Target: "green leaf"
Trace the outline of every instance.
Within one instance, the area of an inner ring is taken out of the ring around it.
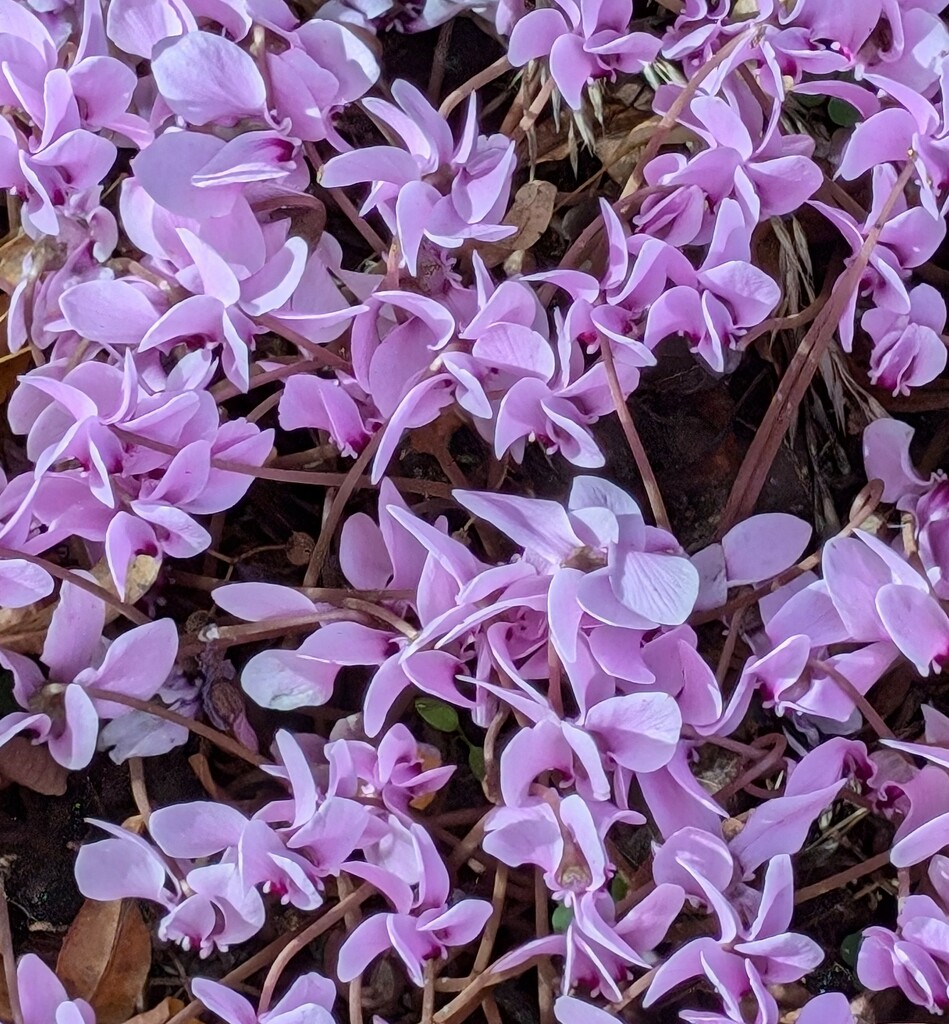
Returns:
[[[858,954],[859,947],[863,938],[863,932],[854,932],[845,937],[841,944],[840,951],[842,960],[851,968],[855,968]]]
[[[448,733],[457,731],[459,724],[458,714],[454,707],[436,698],[425,697],[416,699],[415,704],[416,711],[425,722],[437,730]]]
[[[629,890],[628,885],[622,875],[617,873],[613,878],[610,885],[610,892],[615,902],[619,902],[625,898]]]
[[[833,96],[828,103],[828,115],[833,123],[842,127],[851,128],[862,120],[860,112],[852,104]]]
[[[469,751],[468,762],[470,769],[475,777],[480,781],[484,780],[486,772],[486,767],[483,748],[474,746],[470,746]]]
[[[572,910],[561,904],[554,909],[551,919],[551,926],[554,932],[560,934],[565,933],[574,916]]]

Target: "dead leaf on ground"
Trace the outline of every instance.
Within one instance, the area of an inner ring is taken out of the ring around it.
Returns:
[[[34,241],[21,231],[4,242],[0,247],[0,289],[11,293],[24,276],[24,260],[34,247]]]
[[[155,1007],[128,1020],[125,1024],[164,1024],[184,1008],[184,1004],[179,1000],[172,997],[166,997]],[[190,1019],[186,1024],[200,1024],[196,1019]]]
[[[42,795],[53,796],[61,796],[66,792],[67,771],[53,759],[46,746],[37,746],[22,736],[15,736],[0,747],[0,779],[10,783],[16,783]]]
[[[151,938],[136,901],[128,900],[103,902],[87,900],[67,932],[56,966],[56,973],[73,997],[86,999],[96,1012],[98,1024],[125,1024],[141,995],[151,967]]]
[[[557,194],[556,186],[547,181],[535,180],[526,183],[517,191],[512,206],[501,223],[517,227],[516,233],[499,242],[479,247],[478,251],[487,267],[492,268],[502,263],[508,256],[517,251],[530,249],[539,239],[549,225],[552,217]]]
[[[18,376],[26,371],[30,366],[32,354],[29,348],[13,353],[9,352],[8,343],[7,324],[10,300],[8,295],[0,291],[0,402],[4,402],[12,392],[16,385]]]

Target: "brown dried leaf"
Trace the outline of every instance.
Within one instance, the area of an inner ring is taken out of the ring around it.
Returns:
[[[24,262],[34,245],[34,241],[21,231],[0,245],[0,289],[11,293],[23,277]]]
[[[17,377],[28,369],[32,358],[32,353],[28,348],[14,353],[9,352],[7,337],[7,316],[10,300],[6,294],[0,291],[0,402],[4,402],[12,392],[17,383]],[[0,246],[0,254],[5,247]],[[2,264],[2,255],[0,255],[0,266]]]
[[[128,1020],[125,1024],[164,1024],[183,1009],[184,1005],[180,1000],[170,997],[166,997],[155,1007]],[[200,1024],[196,1019],[191,1019],[186,1024]]]
[[[488,269],[501,264],[511,254],[519,250],[527,250],[537,242],[549,225],[552,217],[557,194],[556,186],[547,181],[535,180],[524,184],[515,195],[513,204],[501,223],[518,228],[515,234],[499,242],[479,247],[478,251]]]
[[[132,1013],[145,985],[151,965],[151,940],[137,903],[131,900],[101,902],[87,899],[70,927],[60,952],[56,968],[57,975],[73,996],[87,1000],[96,1012],[99,1024],[123,1024]]]
[[[61,796],[66,792],[67,771],[53,759],[46,746],[37,746],[21,736],[15,736],[0,747],[0,779],[21,785],[35,792],[49,796]]]

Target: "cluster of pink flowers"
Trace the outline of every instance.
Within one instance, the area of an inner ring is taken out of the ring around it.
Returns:
[[[285,0],[0,0],[0,178],[28,245],[6,315],[9,352],[31,355],[6,408],[23,455],[0,480],[0,607],[13,610],[55,601],[41,651],[0,647],[18,710],[0,719],[0,744],[27,735],[69,771],[86,768],[99,748],[117,759],[169,752],[208,703],[180,649],[174,602],[155,602],[123,632],[109,609],[129,615],[130,570],[143,555],[159,564],[203,554],[215,543],[211,517],[232,510],[306,431],[377,489],[374,513],[327,514],[347,592],[256,582],[222,583],[211,595],[220,612],[270,638],[303,630],[239,663],[242,693],[273,716],[332,704],[342,671],[360,710],[322,734],[279,727],[262,766],[278,787],[241,808],[212,800],[154,808],[136,831],[103,820],[75,863],[78,887],[90,899],[140,898],[158,906],[158,937],[207,958],[255,939],[283,905],[307,919],[341,898],[342,878],[370,887],[373,902],[325,970],[346,985],[387,954],[433,999],[433,972],[499,927],[489,891],[466,889],[425,807],[462,772],[406,725],[425,700],[464,738],[491,736],[483,812],[470,853],[499,872],[532,869],[558,925],[499,950],[482,975],[513,973],[539,958],[557,964],[559,1024],[605,1024],[632,997],[648,1008],[688,984],[680,1015],[694,1024],[778,1024],[778,988],[806,978],[825,958],[820,944],[794,927],[795,860],[827,810],[847,800],[895,831],[889,859],[901,878],[898,917],[864,930],[855,968],[866,990],[895,989],[932,1014],[949,1010],[949,717],[929,706],[918,742],[883,732],[867,694],[895,666],[921,687],[949,661],[949,481],[913,467],[909,425],[879,418],[863,432],[865,470],[888,509],[824,539],[790,513],[754,514],[692,553],[621,488],[590,472],[606,464],[595,424],[620,409],[671,338],[682,338],[709,374],[732,372],[753,339],[795,320],[757,248],[763,225],[804,210],[839,242],[844,281],[860,271],[834,318],[842,351],[866,353],[869,381],[900,397],[946,370],[946,300],[920,272],[944,242],[949,194],[949,34],[941,0],[758,0],[751,4],[686,0],[634,29],[632,0],[562,0],[528,10],[517,0],[331,0],[303,20]],[[526,178],[521,140],[543,89],[588,138],[611,86],[635,75],[650,81],[657,128],[621,200],[601,204],[581,247],[529,273],[486,255],[519,234],[511,203]],[[380,38],[440,26],[463,9],[503,40],[526,102],[520,128],[489,131],[477,92],[441,107],[415,83],[387,75]],[[450,515],[409,507],[395,468],[412,433],[464,422],[497,472],[480,491],[452,478]],[[193,995],[228,1024],[331,1022],[337,983],[310,971],[258,1008],[217,980],[194,978]],[[93,1024],[93,1014],[29,954],[17,968],[23,1024]],[[507,493],[504,470],[535,446],[571,465],[570,493],[558,500]],[[700,760],[713,747],[737,753],[781,783],[738,811],[731,787],[709,787]],[[822,101],[845,105],[854,121],[820,157],[792,114]],[[847,998],[826,992],[802,1006],[799,1024],[853,1024]],[[714,620],[748,656],[715,672],[697,626]],[[747,722],[767,714],[787,731],[779,750],[745,744]],[[633,895],[618,837],[643,839]],[[221,627],[212,623],[194,638],[213,649]],[[866,210],[840,185],[862,179]]]

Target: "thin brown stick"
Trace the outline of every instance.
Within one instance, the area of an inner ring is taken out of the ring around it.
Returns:
[[[300,631],[311,631],[320,625],[328,622],[351,621],[365,621],[365,616],[353,610],[343,610],[322,612],[299,616],[282,616],[257,622],[252,622],[229,626],[209,626],[197,640],[184,642],[179,646],[179,656],[198,654],[209,646],[221,649],[252,642],[283,637]]]
[[[308,354],[308,361],[314,361],[324,367],[336,369],[348,369],[348,363],[337,355],[325,345],[312,341],[283,321],[271,314],[261,314],[256,318],[257,322],[273,333],[296,345]]]
[[[229,987],[234,987],[271,964],[276,956],[300,934],[301,931],[287,933],[274,940],[252,957],[220,979],[220,983]],[[190,1002],[169,1020],[166,1024],[192,1024],[194,1018],[204,1010],[204,1004],[198,999]]]
[[[105,690],[95,687],[84,687],[86,693],[93,699],[115,703],[144,712],[177,724],[206,739],[218,747],[256,767],[260,767],[270,762],[227,735],[209,726],[179,714],[168,708],[121,693]]]
[[[421,1024],[432,1024],[434,1015],[435,1001],[436,962],[432,959],[425,962],[425,971],[421,1017]]]
[[[314,586],[318,581],[338,525],[346,505],[360,481],[364,476],[381,441],[382,432],[378,431],[371,439],[347,473],[345,479],[333,499],[329,511],[311,555],[303,583],[304,587]]]
[[[724,618],[740,609],[756,603],[764,596],[808,571],[817,567],[821,562],[823,546],[819,550],[755,589],[739,595],[717,608],[695,614],[689,618],[689,624],[694,626]],[[879,504],[884,489],[881,481],[871,481],[860,493],[855,501],[850,520],[841,529],[836,536],[845,537],[852,535],[872,514]]]
[[[152,620],[133,606],[123,601],[110,591],[97,583],[82,576],[74,570],[64,568],[43,557],[22,552],[4,547],[0,547],[0,559],[22,559],[43,568],[52,576],[63,582],[67,582],[99,598],[105,603],[115,608],[127,619],[137,625],[146,625]]]
[[[524,113],[517,126],[512,137],[516,142],[522,139],[532,128],[552,95],[555,84],[553,78],[548,78],[530,105]]]
[[[716,672],[716,679],[720,688],[721,688],[727,675],[737,644],[740,634],[742,622],[747,610],[747,606],[741,606],[734,614],[728,626],[728,631],[719,660]]]
[[[251,372],[249,384],[246,392],[242,390],[226,379],[220,381],[207,389],[219,404],[227,400],[271,383],[276,382],[301,373],[308,373],[320,368],[321,364],[315,360],[293,357],[293,361],[280,366],[270,371]]]
[[[452,870],[456,870],[467,861],[472,854],[479,848],[484,837],[487,814],[484,814],[478,821],[458,843],[449,859],[449,866]]]
[[[11,1013],[15,1024],[23,1024],[23,1018],[17,983],[15,953],[9,917],[9,910],[5,887],[5,879],[0,874],[0,954],[3,958],[4,974]]]
[[[508,867],[503,864],[498,864],[495,875],[492,897],[493,912],[484,929],[471,973],[471,979],[475,978],[483,972],[490,963],[495,941],[500,924],[504,909],[508,875]]]
[[[894,739],[895,735],[886,724],[864,695],[860,693],[849,679],[837,669],[826,661],[818,659],[809,659],[808,665],[831,678],[838,687],[849,697],[864,716],[869,724],[881,739]]]
[[[292,938],[288,944],[282,948],[274,960],[267,975],[262,989],[259,1003],[258,1014],[263,1014],[270,1006],[274,991],[284,970],[291,959],[311,942],[344,918],[346,914],[358,907],[375,893],[375,888],[368,883],[364,883]]]
[[[471,94],[512,69],[507,57],[503,56],[453,91],[444,99],[438,110],[439,114],[443,117],[447,117],[455,107],[466,99]]]
[[[298,471],[279,469],[263,466],[255,466],[230,460],[211,457],[209,461],[212,468],[250,476],[260,479],[312,486],[337,487],[345,483],[348,473],[332,472]],[[386,477],[399,491],[452,500],[452,487],[441,482],[394,476]],[[116,429],[112,432],[122,440],[153,450],[172,455],[177,454],[177,449],[170,445],[121,429]],[[356,485],[357,489],[374,489],[376,485],[367,480],[361,480]],[[26,557],[16,553],[13,557]]]
[[[676,97],[656,128],[630,176],[624,191],[624,195],[636,190],[642,185],[645,168],[656,155],[672,129],[676,126],[679,117],[691,102],[702,82],[734,53],[739,48],[758,34],[763,34],[764,30],[761,26],[755,25],[728,42],[709,60],[696,71]]]
[[[670,530],[671,525],[658,483],[651,466],[619,383],[610,342],[605,339],[601,347],[601,352],[612,399],[629,447],[643,482],[656,524],[663,529]]]
[[[796,892],[794,902],[798,905],[841,888],[849,883],[874,872],[888,865],[890,861],[890,852],[886,851],[859,864],[830,876],[819,882],[803,888]]]
[[[479,1005],[483,992],[506,981],[520,976],[546,958],[535,955],[517,966],[503,971],[486,971],[465,988],[452,1000],[434,1015],[433,1024],[461,1024]]]
[[[719,537],[752,512],[780,447],[837,328],[840,317],[856,289],[888,217],[913,172],[914,164],[910,159],[903,169],[857,255],[836,283],[831,296],[811,325],[790,363],[743,461],[731,490],[718,529]]]
[[[348,1011],[350,1024],[363,1024],[363,977],[361,973],[348,984]],[[344,920],[347,934],[352,934],[359,922],[361,916],[358,907],[354,907],[344,916]],[[349,896],[353,890],[349,877],[345,874],[340,874],[337,881],[337,893],[339,898],[343,899]]]
[[[137,810],[145,825],[147,826],[150,818],[151,806],[144,775],[143,761],[141,757],[131,757],[128,762],[130,777],[130,784],[134,802]]]
[[[636,999],[649,988],[658,968],[652,968],[652,969],[632,983],[624,992],[620,1001],[611,1005],[609,1009],[612,1014],[619,1015],[623,1009]]]
[[[549,961],[540,961],[538,965],[537,975],[539,1011],[541,1024],[553,1024],[554,988],[556,976]],[[549,905],[549,893],[545,884],[542,869],[534,868],[534,888],[535,932],[537,938],[543,938],[550,934]]]

